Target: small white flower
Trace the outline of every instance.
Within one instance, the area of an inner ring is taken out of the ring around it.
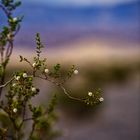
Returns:
[[[78,70],[74,70],[74,74],[76,75],[80,72]]]
[[[94,94],[92,92],[88,92],[88,96],[92,97],[91,96]]]
[[[49,69],[45,69],[44,71],[45,73],[49,73]]]
[[[20,78],[20,76],[15,76],[15,79],[18,81]]]
[[[104,100],[103,96],[102,98],[101,96],[99,99],[100,102],[103,102]]]
[[[36,88],[34,87],[31,88],[32,92],[36,92]]]
[[[15,87],[16,85],[16,83],[13,83],[12,86]]]
[[[27,78],[27,73],[23,73],[23,77],[26,78]]]
[[[35,67],[36,67],[36,63],[33,63],[32,66]]]
[[[16,17],[12,19],[14,20],[13,21],[15,22],[19,19]]]
[[[13,111],[15,113],[17,113],[17,108],[14,108]]]

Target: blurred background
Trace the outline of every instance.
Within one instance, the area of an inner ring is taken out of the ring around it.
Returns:
[[[19,68],[17,62],[21,67],[25,67],[24,65],[19,63],[19,57],[20,53],[30,59],[34,52],[35,44],[35,36],[36,32],[40,32],[43,41],[46,46],[43,56],[47,57],[49,63],[53,64],[57,63],[61,63],[64,68],[70,67],[71,64],[75,64],[79,71],[79,75],[73,77],[66,86],[74,96],[85,96],[89,91],[93,91],[98,88],[102,89],[105,100],[103,104],[96,107],[90,108],[80,103],[69,100],[64,96],[58,97],[60,98],[58,110],[59,121],[56,128],[62,129],[63,135],[57,139],[60,140],[122,140],[138,140],[140,136],[139,108],[140,90],[140,21],[139,17],[140,13],[140,0],[29,0],[24,0],[21,7],[20,7],[15,15],[24,15],[24,18],[21,29],[16,39],[14,53],[9,70]],[[40,101],[45,103],[49,95],[47,93],[56,92],[53,86],[49,84],[46,90],[46,85],[43,81],[38,83],[38,87],[42,87],[41,96],[35,99],[35,103]],[[0,21],[4,24],[4,20]],[[0,18],[3,18],[1,14]]]

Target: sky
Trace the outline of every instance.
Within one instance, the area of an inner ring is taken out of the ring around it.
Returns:
[[[61,6],[65,5],[63,6],[70,6],[68,5],[73,6],[88,6],[95,5],[108,6],[112,6],[118,4],[133,2],[138,1],[140,0],[31,0],[29,1],[43,3],[54,5]],[[30,0],[25,0],[28,1]]]

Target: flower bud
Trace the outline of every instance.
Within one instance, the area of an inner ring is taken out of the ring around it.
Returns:
[[[31,65],[35,68],[36,67],[36,63],[34,63]]]
[[[18,81],[20,78],[20,76],[15,76],[15,79]]]
[[[80,72],[78,70],[74,70],[74,74],[76,75]]]
[[[13,111],[15,113],[17,113],[17,108],[14,108]]]
[[[18,18],[16,17],[12,19],[14,21],[12,22],[17,22]]]
[[[91,96],[94,94],[92,92],[88,92],[88,96],[92,97]]]
[[[13,83],[12,86],[15,87],[16,85],[16,83]]]
[[[101,96],[99,99],[100,102],[103,102],[104,100],[103,96],[102,98]]]
[[[49,69],[45,69],[44,71],[45,73],[49,73]]]
[[[32,92],[36,92],[36,88],[34,87],[31,88]]]
[[[23,78],[27,78],[27,73],[23,73]]]

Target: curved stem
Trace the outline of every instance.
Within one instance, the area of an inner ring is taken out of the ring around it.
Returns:
[[[3,73],[0,80],[0,84],[3,85],[4,85],[5,77],[5,66],[3,69]],[[2,91],[4,87],[2,85],[0,88],[0,99],[1,97]]]
[[[6,87],[7,85],[11,83],[14,79],[14,77],[12,78],[4,84],[2,85],[0,85],[0,88]]]
[[[63,90],[64,94],[68,96],[67,97],[73,100],[75,100],[83,102],[84,100],[85,99],[81,99],[76,97],[71,96],[67,91],[62,85],[58,86]]]
[[[75,100],[79,101],[84,102],[84,98],[81,99],[76,97],[71,96],[68,92],[64,87],[62,83],[59,83],[52,80],[47,77],[35,76],[36,77],[41,79],[46,80],[52,83],[57,86],[61,89],[62,89],[64,94],[69,98],[73,100]]]

